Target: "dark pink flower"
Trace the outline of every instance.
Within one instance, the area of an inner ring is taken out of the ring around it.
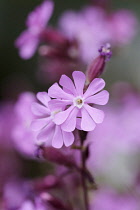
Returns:
[[[50,0],[46,0],[32,12],[29,15],[26,22],[27,29],[21,33],[21,34],[17,39],[15,43],[16,47],[19,48],[19,52],[20,56],[24,59],[28,59],[32,57],[35,52],[38,45],[40,41],[40,36],[42,31],[43,31],[51,16],[53,11],[53,2]]]
[[[35,102],[32,106],[32,111],[34,114],[39,119],[37,119],[33,121],[31,126],[33,130],[38,131],[39,133],[37,137],[38,141],[38,144],[45,144],[45,146],[49,146],[51,145],[56,148],[60,148],[64,145],[63,144],[66,146],[70,146],[73,143],[74,139],[74,137],[72,133],[63,131],[60,125],[56,125],[54,122],[54,119],[55,115],[56,115],[64,109],[65,104],[61,103],[54,104],[50,106],[49,103],[51,99],[50,98],[46,92],[41,92],[37,94],[37,98],[41,103],[42,104],[36,103]]]
[[[61,125],[61,128],[65,131],[69,132],[73,131],[76,127],[85,131],[91,131],[95,129],[96,123],[102,123],[103,121],[104,116],[104,112],[98,109],[91,106],[91,104],[105,105],[108,101],[109,97],[109,93],[106,90],[100,91],[104,88],[105,84],[104,80],[100,78],[95,78],[90,84],[85,92],[84,91],[85,81],[86,79],[84,73],[83,73],[79,71],[75,71],[72,75],[74,80],[74,85],[70,78],[65,75],[62,75],[62,76],[59,83],[63,88],[63,89],[56,83],[49,88],[48,93],[50,97],[55,98],[55,99],[50,101],[49,104],[51,106],[56,106],[62,104],[66,107],[69,107],[61,112],[54,116],[54,121],[57,125]]]

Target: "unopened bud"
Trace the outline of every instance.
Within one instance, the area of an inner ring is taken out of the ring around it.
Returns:
[[[110,44],[105,44],[107,45],[101,46],[102,47],[98,50],[100,54],[97,58],[95,58],[88,68],[86,74],[86,85],[87,87],[94,78],[98,78],[103,72],[105,67],[106,61],[108,61],[111,57],[112,55],[111,48]]]
[[[43,31],[40,35],[41,40],[44,42],[44,41],[50,43],[57,45],[69,45],[69,40],[60,32],[51,28],[47,28],[47,29]]]
[[[43,158],[47,160],[57,164],[66,166],[67,167],[77,167],[76,164],[76,163],[72,155],[67,155],[63,153],[59,150],[55,148],[51,147],[45,147],[40,150],[42,150],[42,154],[41,152]]]

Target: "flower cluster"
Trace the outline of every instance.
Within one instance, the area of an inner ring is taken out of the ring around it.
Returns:
[[[21,59],[30,59],[37,51],[39,55],[39,74],[36,74],[39,84],[31,79],[31,85],[22,78],[23,84],[18,83],[19,89],[15,91],[15,88],[3,90],[13,99],[9,102],[6,94],[1,96],[7,99],[0,104],[0,209],[7,210],[72,210],[76,209],[89,210],[136,210],[140,209],[139,195],[140,191],[140,131],[139,127],[140,109],[140,96],[134,93],[130,87],[119,84],[112,95],[116,97],[105,109],[98,108],[108,103],[109,97],[108,91],[104,90],[105,82],[101,77],[105,69],[107,62],[111,59],[113,49],[116,56],[119,51],[117,49],[130,42],[136,33],[137,20],[134,14],[126,9],[115,11],[111,11],[110,2],[106,0],[91,0],[89,5],[81,10],[77,11],[67,11],[62,14],[58,22],[54,27],[49,25],[49,22],[54,10],[54,5],[53,0],[43,0],[43,2],[32,11],[28,16],[26,22],[26,28],[16,40],[14,45],[18,48]],[[48,92],[38,92],[36,97],[32,91],[46,88]],[[120,60],[114,59],[118,68]],[[17,94],[19,90],[23,91],[18,97]],[[74,71],[74,69],[80,69],[80,71]],[[104,111],[106,116],[104,120]],[[23,89],[24,87],[28,92]]]
[[[63,145],[70,146],[74,141],[74,137],[72,133],[76,128],[80,130],[87,131],[93,131],[97,123],[102,123],[104,116],[104,112],[92,106],[95,105],[104,105],[108,102],[109,94],[106,90],[101,90],[104,88],[105,84],[104,80],[100,78],[95,78],[90,84],[86,90],[84,90],[86,78],[84,74],[80,71],[76,71],[72,73],[74,84],[71,79],[65,75],[61,76],[59,83],[62,87],[62,88],[56,83],[49,88],[48,93],[43,92],[36,95],[41,104],[35,103],[33,104],[32,109],[33,113],[39,118],[32,122],[32,129],[36,131],[40,131],[37,137],[38,140],[42,143],[42,141],[46,145],[53,144],[51,145],[57,148],[61,148]]]

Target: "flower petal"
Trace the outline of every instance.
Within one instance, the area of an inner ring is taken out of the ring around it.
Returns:
[[[64,142],[65,146],[67,147],[72,145],[74,141],[74,136],[72,132],[68,132],[62,131]]]
[[[92,118],[96,123],[102,123],[104,118],[104,112],[103,111],[92,107],[86,104],[85,103],[84,107]]]
[[[90,84],[88,88],[84,94],[84,98],[86,99],[88,97],[93,95],[103,89],[105,85],[105,81],[103,79],[99,78],[95,78]]]
[[[82,108],[81,112],[82,116],[81,123],[81,129],[85,131],[90,131],[95,130],[93,129],[97,126],[96,125],[94,121],[86,110],[87,109]]]
[[[73,96],[72,95],[67,93],[62,90],[62,87],[61,89],[57,83],[54,84],[50,87],[48,91],[48,95],[53,98],[64,99],[68,100],[66,99],[70,100],[68,99],[73,99]]]
[[[54,99],[52,99],[52,100],[48,102],[48,106],[51,112],[53,111],[60,110],[62,111],[62,109],[63,111],[66,106],[71,104],[72,102],[69,100]]]
[[[37,99],[43,104],[47,107],[48,107],[48,102],[51,100],[47,93],[48,92],[41,92],[37,93]]]
[[[83,95],[83,91],[85,83],[85,74],[82,72],[78,71],[74,71],[72,75],[74,80],[75,86],[77,91],[77,95],[78,94],[82,96]]]
[[[104,90],[99,93],[97,93],[97,94],[87,98],[85,101],[87,103],[91,103],[100,105],[104,105],[108,102],[109,98],[109,94],[108,91]]]
[[[31,129],[34,131],[38,131],[42,129],[44,127],[48,125],[48,124],[51,120],[51,118],[49,117],[45,118],[39,119],[34,120],[31,124]]]
[[[37,138],[37,142],[38,144],[43,143],[45,143],[46,147],[47,145],[51,145],[52,139],[54,133],[55,125],[53,122],[50,122],[45,128],[41,130],[42,131],[38,134]]]
[[[52,1],[50,0],[46,0],[48,1],[45,1],[40,5],[35,8],[28,16],[26,23],[27,27],[33,28],[35,27],[39,27],[41,29],[47,24],[53,12],[54,5]]]
[[[66,131],[67,132],[71,132],[75,130],[76,124],[76,118],[79,111],[79,110],[76,106],[71,112],[68,117],[65,121],[61,126],[62,130]]]
[[[27,59],[31,58],[34,54],[36,50],[39,43],[39,40],[37,36],[33,34],[28,30],[26,30],[22,32],[20,36],[19,36],[15,42],[15,45],[18,49],[19,47],[19,53],[21,58],[26,59]]]
[[[43,116],[45,117],[51,114],[50,113],[50,112],[48,108],[39,104],[39,103],[34,102],[31,107],[31,109],[34,115],[42,117],[40,116],[44,117]]]
[[[65,75],[62,75],[59,82],[60,85],[71,93],[71,94],[75,95],[76,91],[75,87],[71,79]]]
[[[56,148],[61,148],[63,145],[63,137],[61,127],[56,125],[55,130],[55,131],[52,141],[52,146]]]
[[[67,110],[60,112],[56,114],[53,121],[58,125],[63,124],[61,123],[65,123],[63,122],[67,119],[71,112],[74,108],[74,106],[70,106]]]
[[[81,127],[81,118],[77,118],[76,123],[76,127],[78,130],[82,130]]]

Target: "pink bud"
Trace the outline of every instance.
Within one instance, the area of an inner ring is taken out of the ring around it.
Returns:
[[[93,61],[88,68],[86,74],[86,86],[88,86],[93,79],[97,78],[103,73],[105,66],[106,61],[107,61],[111,58],[112,54],[111,49],[109,48],[111,48],[110,44],[106,43],[108,44],[101,46],[101,48],[99,50],[100,55],[96,58]]]
[[[76,167],[76,164],[74,158],[73,160],[73,156],[69,155],[66,155],[59,150],[52,147],[44,147],[46,148],[42,148],[42,157],[47,160],[57,164],[66,166],[67,167]]]

